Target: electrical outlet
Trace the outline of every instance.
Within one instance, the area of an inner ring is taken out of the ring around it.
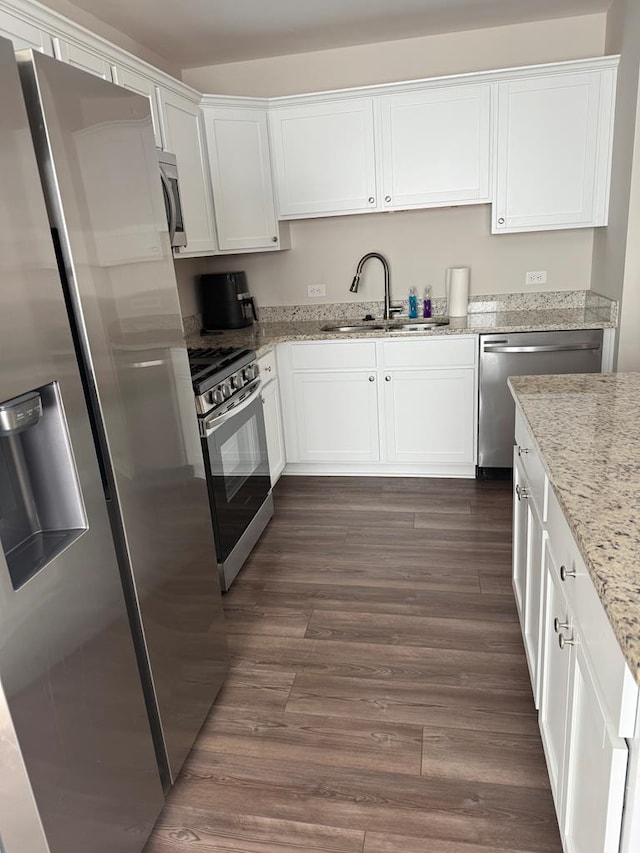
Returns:
[[[309,298],[317,298],[326,296],[326,288],[325,284],[316,284],[314,285],[309,285],[307,288],[307,294]]]
[[[528,285],[544,284],[547,283],[547,271],[530,271],[526,273],[525,283]]]

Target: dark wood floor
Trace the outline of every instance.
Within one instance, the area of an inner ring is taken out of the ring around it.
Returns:
[[[341,853],[505,853],[509,851],[560,853],[561,849],[510,583],[511,537],[511,484],[453,480],[285,477],[275,489],[276,516],[224,601],[233,668],[147,846],[146,853],[290,853],[305,851]]]

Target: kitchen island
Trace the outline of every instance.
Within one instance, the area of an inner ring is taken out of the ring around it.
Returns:
[[[640,682],[640,464],[639,455],[640,373],[525,377],[512,377],[509,382],[517,406],[514,478],[514,542],[513,583],[557,816],[566,852],[593,850],[629,852],[640,850],[640,719],[638,715],[638,686]]]

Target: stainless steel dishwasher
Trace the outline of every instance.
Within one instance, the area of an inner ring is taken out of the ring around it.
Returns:
[[[525,375],[592,373],[601,371],[603,330],[596,329],[546,332],[527,332],[503,335],[502,334],[480,335],[479,414],[477,475],[481,479],[496,476],[512,467],[512,455],[514,436],[515,406],[507,385],[507,377]]]

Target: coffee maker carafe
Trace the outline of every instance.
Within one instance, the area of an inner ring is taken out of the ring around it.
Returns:
[[[236,272],[205,274],[200,276],[199,285],[203,332],[224,329],[236,329],[250,326],[257,317],[255,302],[249,293],[245,271]]]

